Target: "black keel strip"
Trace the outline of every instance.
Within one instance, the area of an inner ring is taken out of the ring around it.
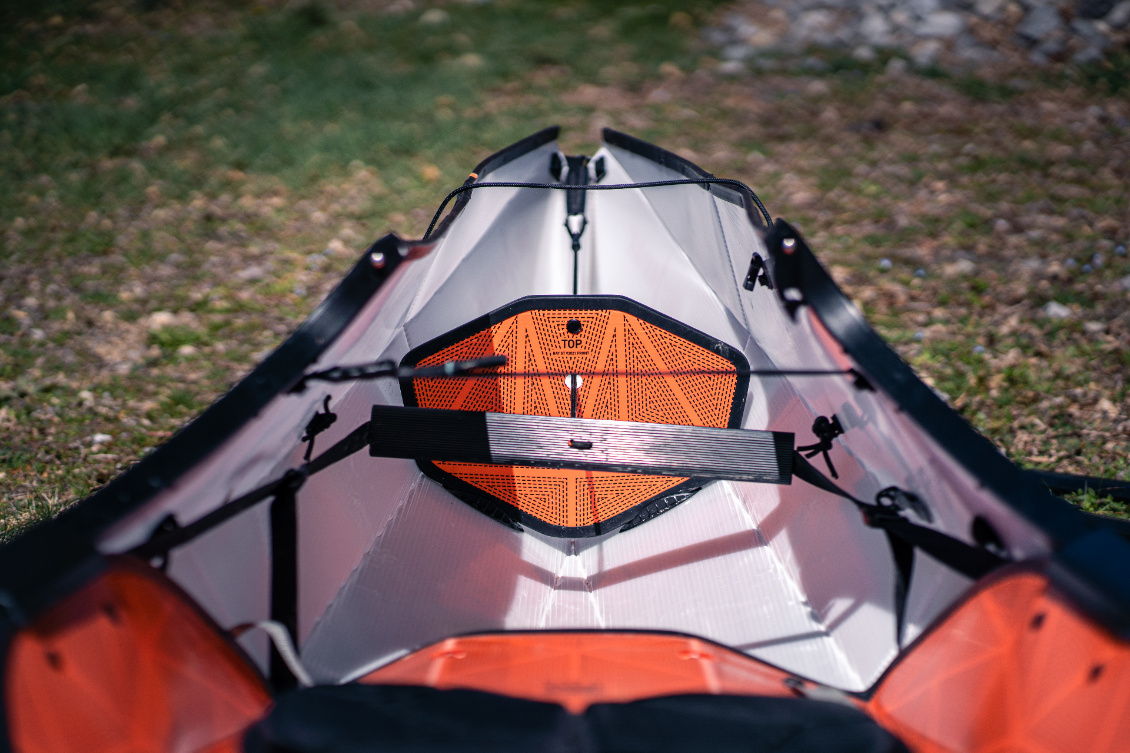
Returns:
[[[631,422],[381,406],[372,408],[370,455],[459,462],[476,462],[734,480],[781,484],[791,483],[794,435],[790,433]]]

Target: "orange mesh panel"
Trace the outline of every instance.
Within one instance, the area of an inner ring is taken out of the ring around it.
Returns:
[[[737,381],[735,375],[661,374],[673,371],[734,370],[734,365],[722,356],[630,314],[614,310],[559,310],[534,310],[518,314],[420,360],[421,367],[497,354],[507,355],[508,363],[499,373],[550,372],[580,374],[582,381],[577,398],[577,417],[716,427],[728,427]],[[684,478],[437,462],[439,468],[527,513],[555,526],[589,526],[605,521],[682,483]],[[572,413],[571,391],[564,376],[448,380],[415,379],[414,386],[419,407],[567,417]],[[565,324],[574,319],[582,323],[579,334],[569,334]],[[647,372],[622,376],[619,372]]]
[[[1084,751],[1098,753],[1130,750],[1130,644],[1117,640],[1072,609],[1039,572],[1014,571],[982,588],[915,646],[880,685],[868,708],[873,717],[920,753],[1014,751]]]
[[[630,474],[542,468],[436,462],[437,467],[522,510],[555,525],[573,527],[594,525],[646,501],[670,488],[683,479]]]
[[[139,751],[191,753],[237,735],[265,712],[271,700],[255,670],[217,632],[215,628],[156,573],[121,563],[36,619],[13,638],[8,655],[5,686],[10,739],[15,753],[111,753]],[[232,739],[227,749],[240,747]]]
[[[692,638],[659,634],[594,632],[590,633],[527,633],[484,635],[449,639],[416,652],[362,678],[360,682],[370,684],[421,685],[444,689],[472,689],[540,701],[556,702],[578,715],[593,703],[624,702],[665,695],[695,693],[783,696],[794,695],[784,682],[790,675],[738,653]]]

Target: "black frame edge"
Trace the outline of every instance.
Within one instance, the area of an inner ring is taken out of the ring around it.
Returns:
[[[306,370],[353,319],[401,263],[400,239],[390,233],[369,247],[336,288],[284,342],[228,392],[159,447],[97,491],[51,519],[43,521],[0,548],[0,591],[7,591],[26,612],[34,611],[53,598],[51,585],[68,581],[65,591],[87,580],[83,577],[73,584],[67,574],[85,570],[84,563],[96,557],[94,542],[102,531],[152,498],[225,443],[272,400],[295,385]],[[384,254],[384,266],[377,268],[370,259],[374,253]]]
[[[689,179],[717,177],[692,162],[674,153],[650,143],[611,128],[603,128],[602,139],[607,145],[623,149],[656,163],[661,166],[675,171]],[[742,191],[723,185],[707,184],[702,186],[718,199],[752,210],[752,202]],[[760,214],[752,213],[749,216],[761,219]],[[735,202],[735,196],[743,197]]]
[[[766,241],[778,292],[792,286],[800,290],[803,300],[871,382],[889,396],[917,425],[992,493],[1044,533],[1053,544],[1053,558],[1061,571],[1072,575],[1061,579],[1065,592],[1078,597],[1079,605],[1108,629],[1120,635],[1130,635],[1130,590],[1109,577],[1109,569],[1130,573],[1130,544],[1113,535],[1102,539],[1102,551],[1112,560],[1102,563],[1092,557],[1060,555],[1087,540],[1092,540],[1096,527],[1071,504],[1051,494],[1043,484],[999,452],[995,446],[929,388],[867,322],[828,274],[794,227],[778,217]],[[787,254],[781,250],[782,238],[796,239],[796,249]]]

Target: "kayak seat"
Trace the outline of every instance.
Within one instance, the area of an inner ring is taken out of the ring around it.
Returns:
[[[510,751],[656,753],[710,750],[715,753],[849,753],[906,752],[906,746],[859,710],[845,705],[799,698],[699,695],[668,696],[618,704],[596,704],[578,716],[559,705],[471,690],[438,690],[430,687],[351,685],[310,687],[281,696],[268,716],[249,730],[243,741],[247,753],[338,753],[432,751]]]
[[[257,671],[233,643],[198,607],[160,572],[131,558],[115,557],[101,574],[43,613],[12,637],[5,663],[5,709],[13,753],[65,753],[78,750],[94,753],[141,751],[186,753],[233,750],[241,732],[265,712],[272,699]]]
[[[650,697],[710,693],[715,694],[795,697],[798,679],[785,672],[734,650],[690,636],[668,633],[578,630],[574,631],[512,631],[453,637],[411,653],[358,679],[361,683],[379,685],[418,685],[444,689],[469,689],[559,704],[574,714],[582,714],[589,706],[601,703],[621,703]]]

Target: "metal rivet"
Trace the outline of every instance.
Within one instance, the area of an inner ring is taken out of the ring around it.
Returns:
[[[384,252],[373,252],[370,256],[372,266],[377,269],[383,269],[386,263],[386,258]]]
[[[793,238],[787,238],[782,241],[782,248],[786,254],[790,254],[795,251],[796,245],[796,240]]]

